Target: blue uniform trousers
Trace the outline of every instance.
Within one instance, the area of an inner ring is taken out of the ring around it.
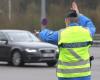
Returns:
[[[91,76],[85,76],[87,77],[83,77],[75,78],[58,78],[58,80],[91,80]]]

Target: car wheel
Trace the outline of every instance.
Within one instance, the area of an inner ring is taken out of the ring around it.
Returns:
[[[21,53],[18,51],[14,51],[16,52],[13,52],[12,58],[12,62],[11,60],[13,66],[21,66],[25,63],[23,63]]]
[[[57,62],[55,61],[50,61],[52,62],[47,62],[47,64],[50,68],[51,67],[55,66]]]

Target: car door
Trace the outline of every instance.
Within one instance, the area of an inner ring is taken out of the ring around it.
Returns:
[[[8,55],[9,49],[10,49],[8,44],[7,43],[8,41],[6,36],[1,32],[0,33],[0,60],[4,60],[8,58],[6,57],[10,56]]]

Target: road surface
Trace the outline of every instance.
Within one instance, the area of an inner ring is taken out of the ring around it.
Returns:
[[[15,67],[9,66],[5,63],[2,63],[1,61],[0,66],[0,80],[57,80],[56,73],[56,68],[54,67],[47,67],[46,64],[35,64],[37,63],[27,65],[24,67]],[[94,54],[95,60],[93,61],[92,72],[92,80],[99,80],[100,72],[100,52],[99,54],[100,50],[100,47],[94,47],[90,50],[92,54],[93,56]]]

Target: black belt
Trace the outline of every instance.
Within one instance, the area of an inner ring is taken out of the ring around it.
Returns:
[[[94,43],[91,41],[86,41],[88,42],[83,42],[71,43],[62,43],[58,46],[60,47],[65,48],[72,48],[85,47],[89,45],[92,45]]]

